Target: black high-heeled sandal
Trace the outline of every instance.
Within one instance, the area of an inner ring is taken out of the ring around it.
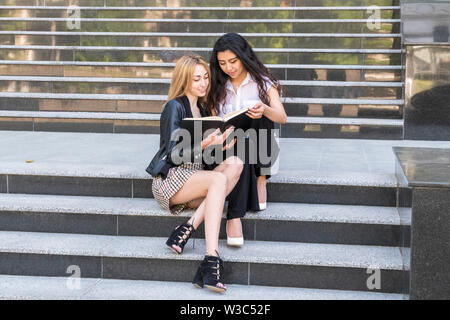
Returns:
[[[222,279],[224,271],[224,264],[222,259],[218,256],[212,256],[206,255],[204,259],[201,264],[197,270],[192,283],[198,288],[203,288],[204,286],[211,290],[215,292],[224,293],[227,289]],[[220,282],[224,287],[217,286]]]
[[[182,253],[187,242],[192,235],[196,230],[192,225],[186,222],[186,223],[176,227],[172,232],[172,233],[169,238],[166,242],[166,245],[173,251],[178,254]],[[179,252],[172,246],[178,246],[181,250],[181,252]]]

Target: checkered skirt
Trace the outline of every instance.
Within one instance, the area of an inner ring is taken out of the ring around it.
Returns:
[[[160,205],[164,209],[169,211],[172,214],[176,215],[178,214],[187,207],[187,203],[175,205],[170,208],[169,202],[172,196],[174,196],[182,187],[191,176],[198,171],[203,169],[202,164],[196,163],[185,163],[181,165],[170,169],[165,179],[159,176],[153,180],[152,185],[152,190],[154,197]]]

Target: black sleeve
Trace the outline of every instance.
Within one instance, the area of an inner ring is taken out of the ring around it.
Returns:
[[[171,156],[173,152],[178,152],[178,156],[183,159],[183,162],[197,162],[201,163],[201,153],[202,155],[201,145],[192,145],[183,146],[183,148],[178,148],[174,150],[175,147],[181,146],[179,137],[178,135],[183,117],[184,117],[183,106],[175,100],[171,100],[166,105],[161,115],[160,124],[161,134],[164,134],[165,147],[168,157],[167,161],[175,165],[180,165],[179,161],[173,161]],[[193,137],[191,137],[191,141],[193,141]]]

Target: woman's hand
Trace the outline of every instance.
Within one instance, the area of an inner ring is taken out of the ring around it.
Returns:
[[[222,134],[219,129],[217,129],[203,140],[201,144],[202,146],[202,150],[203,150],[207,147],[213,145],[223,145],[224,143],[227,139],[229,135],[233,132],[234,128],[235,127],[230,127]],[[224,146],[222,150],[228,149],[232,147],[235,143],[237,139],[233,139],[233,141],[232,141],[225,146]]]
[[[263,115],[267,106],[263,103],[262,102],[258,102],[256,105],[248,109],[247,113],[246,111],[247,116],[253,119],[260,119]]]

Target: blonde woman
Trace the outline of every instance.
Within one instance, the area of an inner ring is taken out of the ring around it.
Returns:
[[[177,63],[173,74],[167,102],[161,115],[160,126],[160,148],[146,170],[153,176],[152,190],[155,198],[162,207],[168,210],[173,214],[177,214],[187,207],[196,208],[192,217],[184,224],[175,228],[166,243],[169,248],[178,254],[182,253],[185,245],[192,234],[204,220],[205,225],[206,255],[198,269],[193,281],[194,285],[201,287],[205,286],[214,291],[225,292],[227,288],[222,282],[223,262],[218,253],[218,239],[225,198],[233,189],[239,178],[243,165],[242,161],[236,157],[231,157],[227,159],[213,170],[203,170],[203,164],[192,161],[177,165],[170,157],[178,141],[170,141],[175,131],[180,129],[181,119],[188,117],[201,117],[207,115],[202,105],[210,87],[210,70],[203,58],[197,55],[185,55]],[[233,128],[222,133],[218,130],[200,142],[202,150],[211,145],[223,145]],[[233,142],[224,147],[230,148]]]

